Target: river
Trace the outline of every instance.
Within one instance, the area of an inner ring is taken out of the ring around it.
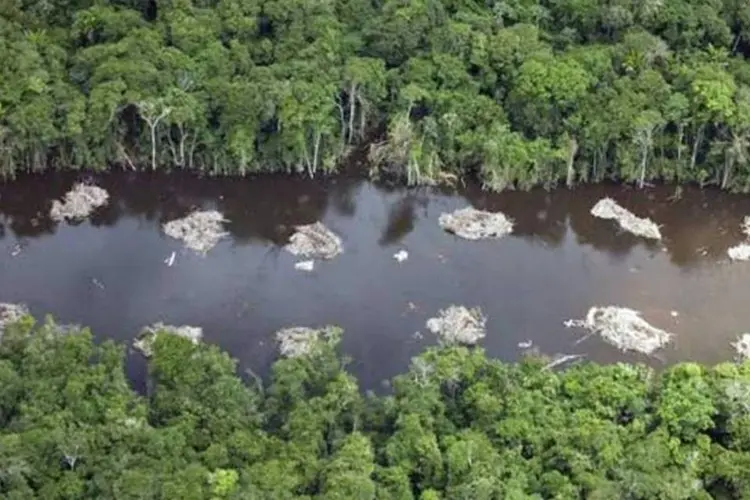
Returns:
[[[657,187],[639,191],[623,186],[590,186],[569,190],[487,193],[473,185],[454,191],[429,188],[413,189],[378,186],[360,179],[343,177],[315,180],[269,175],[244,179],[207,179],[185,174],[113,173],[105,175],[61,174],[26,175],[0,186],[0,302],[25,302],[35,315],[52,314],[61,322],[90,326],[98,337],[130,341],[142,326],[158,321],[202,326],[206,341],[220,345],[240,361],[240,365],[265,373],[275,356],[273,332],[284,326],[338,324],[345,330],[343,345],[363,386],[372,388],[408,367],[409,359],[435,340],[423,324],[440,309],[453,303],[480,307],[488,317],[488,335],[482,344],[491,356],[514,361],[521,353],[519,342],[531,341],[543,353],[583,354],[597,362],[642,361],[663,365],[686,359],[712,363],[733,359],[731,343],[741,332],[750,331],[750,264],[729,262],[725,250],[743,239],[739,224],[750,211],[750,197],[685,187],[679,200],[673,200],[674,187]],[[594,337],[580,341],[585,333],[562,326],[565,319],[584,317],[590,305],[625,305],[642,311],[651,324],[675,333],[674,343],[653,359],[623,354]],[[197,207],[216,208],[225,214],[231,235],[203,257],[190,253],[160,231],[160,224],[186,214]],[[513,235],[493,241],[465,241],[442,231],[436,222],[440,214],[469,204],[485,210],[502,211],[517,222]],[[281,248],[295,226],[320,220],[344,239],[344,253],[307,273],[294,269],[296,258]],[[61,198],[78,178],[92,181],[110,191],[110,204],[79,224],[55,224],[47,216],[52,199]],[[595,201],[609,195],[627,208],[662,225],[663,242],[652,243],[618,231],[613,222],[593,218],[589,212]],[[392,255],[402,248],[409,251],[409,259],[399,264]],[[143,361],[133,354],[129,370],[142,370]],[[173,251],[177,252],[173,267],[163,263]]]

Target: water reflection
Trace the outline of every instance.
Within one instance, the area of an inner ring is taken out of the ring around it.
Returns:
[[[387,246],[397,244],[406,236],[414,230],[416,221],[418,217],[417,210],[421,208],[423,217],[429,203],[429,196],[426,190],[400,190],[399,197],[388,209],[387,222],[382,232],[378,243],[383,246]]]
[[[743,217],[750,212],[750,198],[711,190],[684,187],[677,199],[673,187],[661,187],[643,191],[617,186],[591,186],[568,190],[490,193],[470,184],[455,194],[434,189],[409,189],[381,186],[378,191],[388,197],[387,216],[378,243],[384,246],[399,243],[414,230],[418,220],[426,215],[431,199],[457,197],[478,209],[505,212],[515,220],[514,237],[553,248],[561,245],[570,230],[579,245],[588,245],[617,259],[625,258],[635,247],[643,247],[653,254],[665,250],[674,264],[685,268],[725,258],[727,248],[744,239],[740,227]],[[292,233],[294,226],[320,221],[331,208],[339,216],[354,217],[362,200],[361,189],[367,182],[358,178],[310,179],[271,175],[245,179],[206,178],[182,174],[121,172],[97,177],[75,173],[24,175],[13,182],[0,185],[0,239],[11,234],[19,241],[54,234],[59,225],[47,216],[52,200],[61,198],[76,181],[92,180],[110,192],[110,204],[93,215],[89,221],[93,227],[114,227],[122,217],[136,217],[147,222],[162,224],[199,208],[215,208],[224,213],[229,221],[227,229],[237,243],[259,242],[282,245]],[[645,240],[617,230],[615,222],[593,218],[590,208],[605,195],[639,215],[651,218],[661,225],[663,242]]]

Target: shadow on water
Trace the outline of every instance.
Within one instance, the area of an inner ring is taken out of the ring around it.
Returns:
[[[414,230],[419,215],[425,216],[427,207],[429,203],[429,195],[423,190],[410,190],[402,189],[399,194],[399,198],[388,208],[387,223],[381,233],[379,244],[383,246],[388,246],[398,244],[410,233]]]
[[[0,186],[0,301],[27,302],[35,314],[52,313],[63,321],[90,325],[96,334],[128,341],[143,325],[157,321],[202,325],[210,342],[217,342],[248,366],[267,367],[274,356],[272,332],[284,326],[337,323],[346,330],[344,349],[356,359],[354,367],[367,387],[379,387],[379,381],[405,369],[409,359],[432,340],[413,336],[437,310],[453,302],[481,306],[491,320],[485,345],[491,355],[517,360],[520,342],[530,340],[544,352],[582,352],[599,361],[623,360],[622,354],[594,339],[576,344],[582,333],[563,328],[564,319],[582,317],[591,305],[620,304],[643,310],[646,317],[677,335],[675,345],[663,353],[666,362],[688,359],[714,362],[731,357],[729,342],[739,333],[750,328],[750,314],[743,301],[750,289],[750,265],[727,262],[726,249],[744,239],[739,227],[745,215],[750,215],[750,198],[712,190],[682,189],[679,198],[669,185],[641,191],[619,186],[586,186],[572,190],[489,193],[472,184],[455,192],[438,189],[377,186],[356,177],[309,179],[270,175],[246,179],[204,178],[181,173],[120,173],[97,176],[76,173],[27,175]],[[161,233],[160,225],[198,208],[215,208],[226,216],[231,237],[203,257],[191,254]],[[467,205],[486,210],[504,212],[516,222],[513,235],[497,241],[466,242],[443,232],[436,223],[440,213]],[[320,220],[342,236],[345,252],[330,262],[318,262],[313,273],[294,271],[295,258],[281,249],[297,226]],[[82,223],[57,225],[47,215],[52,202],[79,180],[95,182],[110,192],[110,204]],[[591,217],[590,208],[605,195],[638,214],[660,223],[664,240],[652,243],[619,231],[614,222]],[[410,259],[398,264],[392,256],[396,246],[409,249]],[[178,255],[175,265],[168,268],[162,260],[174,250]]]

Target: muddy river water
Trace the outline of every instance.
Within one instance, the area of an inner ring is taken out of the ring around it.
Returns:
[[[489,320],[483,345],[492,356],[511,361],[522,354],[518,344],[530,341],[543,353],[583,354],[601,363],[623,360],[664,364],[688,359],[711,363],[733,359],[732,340],[750,328],[750,263],[730,262],[725,251],[745,238],[739,229],[744,215],[750,215],[750,197],[684,187],[678,197],[670,186],[639,191],[619,186],[590,186],[569,190],[487,193],[472,185],[455,191],[382,187],[353,178],[314,180],[269,176],[251,179],[201,179],[193,176],[119,173],[94,177],[79,175],[29,175],[0,185],[0,302],[25,302],[35,315],[52,314],[61,322],[89,325],[98,337],[129,341],[145,325],[156,321],[202,326],[206,341],[220,345],[245,365],[263,373],[275,357],[273,332],[284,326],[337,324],[345,329],[343,348],[353,359],[352,368],[365,387],[377,387],[380,381],[404,370],[410,358],[436,339],[424,328],[425,320],[452,303],[481,307]],[[565,319],[583,317],[590,306],[613,304],[639,309],[652,324],[675,334],[673,345],[661,351],[657,360],[622,353],[594,337],[580,341],[584,332],[563,327]],[[229,236],[202,258],[161,233],[161,223],[183,216],[198,207],[219,209],[227,217]],[[468,205],[508,214],[516,223],[513,235],[493,241],[465,241],[442,231],[437,222],[440,213]],[[319,220],[342,237],[345,252],[330,261],[318,263],[312,274],[294,269],[296,258],[282,249],[294,226]],[[110,204],[82,223],[53,223],[47,216],[50,205],[80,179],[92,181],[110,191]],[[611,196],[625,207],[660,224],[664,241],[654,243],[618,231],[614,222],[592,218],[590,208],[603,196]],[[392,255],[405,248],[410,258],[399,264]],[[175,250],[177,256],[171,268],[164,262]]]

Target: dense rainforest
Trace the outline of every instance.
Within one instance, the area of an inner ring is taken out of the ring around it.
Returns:
[[[413,360],[409,371],[393,380],[387,395],[362,394],[337,349],[340,332],[333,329],[304,355],[277,360],[265,382],[256,376],[237,377],[235,361],[216,347],[165,334],[156,337],[144,391],[134,392],[124,373],[124,347],[108,341],[96,346],[89,331],[26,319],[6,328],[0,347],[0,496],[6,500],[49,499],[189,499],[490,500],[531,499],[750,499],[750,364],[725,363],[709,369],[688,362],[657,373],[645,366],[580,364],[555,373],[535,357],[511,365],[486,358],[482,350],[447,346],[431,348]]]
[[[0,4],[0,171],[7,176],[19,171],[52,168],[185,168],[213,174],[244,174],[261,171],[332,172],[351,157],[369,156],[367,171],[397,173],[412,183],[427,183],[472,174],[493,190],[613,179],[642,185],[652,179],[713,185],[750,192],[750,9],[744,0],[12,0]]]

